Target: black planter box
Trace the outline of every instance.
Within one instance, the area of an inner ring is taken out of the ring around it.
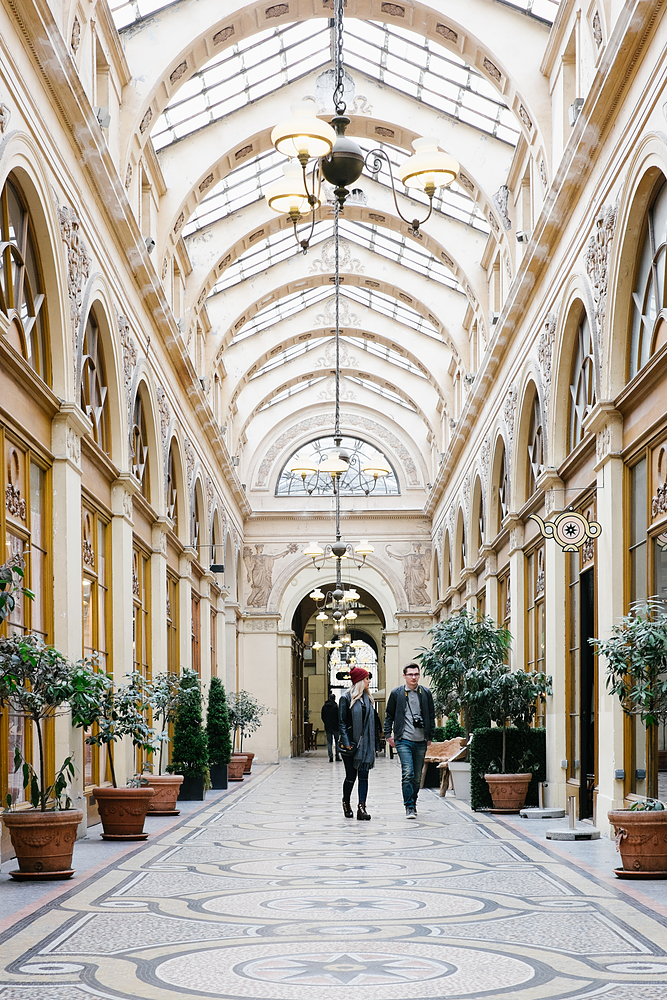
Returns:
[[[209,768],[211,783],[213,789],[228,789],[228,778],[227,765],[217,765],[211,764]]]
[[[178,796],[178,801],[205,800],[205,786],[204,774],[198,775],[185,776]]]

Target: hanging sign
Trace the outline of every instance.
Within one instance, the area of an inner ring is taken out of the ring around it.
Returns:
[[[531,514],[530,517],[537,522],[541,533],[544,538],[554,538],[564,551],[569,552],[577,551],[587,540],[599,537],[602,531],[602,527],[599,522],[587,520],[582,514],[571,511],[563,511],[552,520],[546,522],[536,514]]]

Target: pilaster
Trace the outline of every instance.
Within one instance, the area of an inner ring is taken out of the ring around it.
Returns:
[[[168,597],[167,584],[167,534],[171,527],[169,519],[165,517],[158,517],[152,527],[151,576],[151,660],[154,674],[166,671],[168,659],[168,643],[166,610]]]
[[[277,635],[277,699],[276,703],[277,721],[278,757],[282,758],[291,757],[292,677],[292,631],[278,630]]]
[[[181,554],[179,564],[179,658],[181,671],[192,668],[192,587],[191,564],[197,557],[197,550],[191,547],[186,547]]]
[[[200,591],[200,641],[201,675],[202,684],[209,685],[211,676],[211,599],[210,586],[215,580],[214,575],[206,571],[201,578]]]
[[[498,596],[497,573],[497,554],[492,546],[484,544],[480,550],[480,554],[485,560],[484,578],[485,582],[486,614],[491,616],[496,623],[498,622]]]
[[[241,647],[240,688],[251,692],[269,711],[263,716],[261,727],[256,733],[244,740],[244,747],[256,754],[259,761],[266,763],[277,763],[280,749],[278,727],[279,677],[279,664],[285,670],[285,656],[279,653],[279,642],[278,632],[280,616],[266,614],[242,619],[243,642]],[[280,692],[282,703],[286,692]],[[291,693],[291,681],[286,689]],[[290,682],[291,678],[291,655],[290,651]],[[290,705],[288,717],[292,714]]]
[[[238,650],[238,621],[240,617],[240,608],[238,602],[232,601],[225,601],[225,610],[224,614],[225,622],[224,628],[225,664],[224,684],[228,691],[235,691],[239,689]]]
[[[503,528],[508,527],[510,540],[509,549],[510,579],[510,629],[512,636],[512,648],[510,656],[510,662],[512,669],[523,669],[525,664],[525,582],[523,546],[524,540],[524,526],[523,521],[517,514],[508,514],[502,523]]]
[[[397,613],[396,617],[398,628],[398,667],[394,683],[390,686],[394,687],[401,683],[403,667],[414,661],[419,651],[420,647],[428,645],[428,637],[426,633],[433,623],[431,615],[424,615],[401,613]],[[388,682],[386,687],[391,690]]]

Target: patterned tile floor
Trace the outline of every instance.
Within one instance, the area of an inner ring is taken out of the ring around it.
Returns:
[[[420,798],[418,821],[406,822],[401,802],[398,763],[382,759],[371,775],[370,824],[344,819],[340,806],[341,766],[313,756],[262,769],[244,785],[190,807],[187,814],[167,823],[144,844],[101,849],[97,827],[77,850],[74,864],[84,864],[73,882],[36,891],[15,914],[20,886],[0,876],[1,925],[0,1000],[38,1000],[246,998],[253,1000],[417,1000],[453,998],[655,1000],[667,1000],[667,908],[636,885],[620,883],[577,856],[554,848],[534,829],[469,811],[464,804],[426,790]]]

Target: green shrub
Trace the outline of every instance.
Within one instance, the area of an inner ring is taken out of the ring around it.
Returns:
[[[228,765],[231,759],[232,747],[230,733],[230,722],[225,689],[219,678],[213,677],[211,681],[208,700],[207,721],[208,752],[210,765]]]
[[[434,729],[433,742],[444,742],[459,737],[463,737],[465,733],[456,716],[452,715],[447,720],[444,726],[436,726]]]
[[[167,768],[168,772],[181,774],[188,776],[208,775],[208,745],[207,736],[202,725],[202,702],[199,678],[195,670],[185,670],[180,681],[172,747],[172,761]]]
[[[531,770],[533,774],[526,800],[526,806],[538,806],[538,783],[546,780],[546,732],[544,728],[522,730],[514,728],[507,728],[506,733],[508,773],[524,773]],[[470,749],[471,779],[471,806],[473,810],[492,808],[493,804],[489,789],[484,777],[484,773],[489,773],[493,762],[500,760],[502,754],[503,732],[501,727],[476,730]]]

